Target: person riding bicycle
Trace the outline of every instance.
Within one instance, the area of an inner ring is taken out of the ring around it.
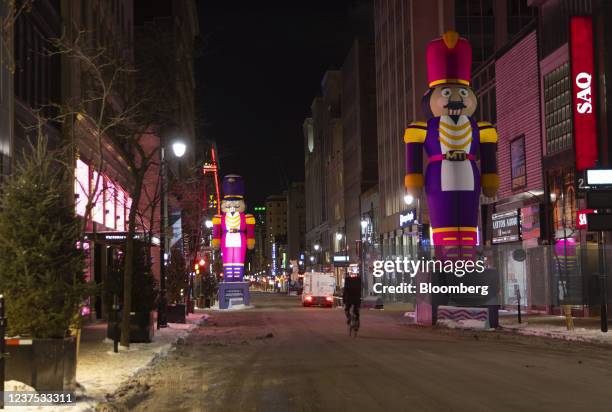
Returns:
[[[362,286],[361,282],[361,278],[357,268],[357,270],[350,270],[353,268],[349,268],[348,274],[345,278],[343,293],[343,301],[345,308],[345,312],[347,319],[347,324],[350,324],[351,319],[351,315],[350,311],[352,307],[358,324],[359,320],[359,310],[361,303],[361,290]]]

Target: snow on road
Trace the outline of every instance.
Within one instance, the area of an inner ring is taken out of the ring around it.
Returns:
[[[132,379],[115,393],[109,406],[132,411],[172,410],[177,411],[276,411],[293,410],[316,411],[338,410],[365,411],[417,410],[490,411],[575,411],[588,405],[589,411],[609,411],[611,350],[597,346],[508,333],[408,326],[402,312],[382,311],[362,311],[361,331],[357,338],[349,337],[343,313],[331,309],[301,308],[298,299],[272,295],[256,295],[253,300],[256,308],[240,312],[214,312],[206,326],[198,328],[161,362]]]

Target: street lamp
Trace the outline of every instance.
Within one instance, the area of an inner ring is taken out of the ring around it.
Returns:
[[[406,194],[404,197],[404,201],[407,205],[411,205],[412,204],[414,200],[414,196],[410,194]]]
[[[338,241],[342,240],[343,236],[343,234],[339,232],[336,233],[336,238]]]
[[[165,150],[166,148],[162,140],[160,146],[160,200],[161,198],[160,211],[161,216],[160,223],[160,256],[162,257],[160,260],[160,290],[163,297],[165,293],[166,275],[166,261],[168,260],[166,232],[168,224],[167,197],[167,184]],[[187,147],[185,143],[179,140],[176,140],[171,143],[172,151],[175,157],[180,158],[185,154]],[[165,317],[165,308],[162,304],[162,314],[158,313],[158,322],[157,327],[167,327],[167,323]]]
[[[314,256],[310,256],[310,261],[313,262],[314,262],[315,258]]]
[[[206,220],[205,223],[206,228],[211,229],[213,228],[213,224],[212,220]]]
[[[314,250],[317,251],[320,249],[320,245],[319,244],[315,244],[314,246]]]
[[[186,144],[181,141],[176,141],[172,143],[172,148],[175,156],[179,158],[180,158],[185,154],[186,150]]]
[[[366,219],[362,219],[364,220],[361,220],[361,225],[362,231],[365,231],[366,230],[368,225],[368,221]]]

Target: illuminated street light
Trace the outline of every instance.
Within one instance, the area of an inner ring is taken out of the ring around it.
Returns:
[[[180,158],[181,157],[185,154],[186,150],[186,144],[180,141],[175,141],[177,142],[172,143],[172,149],[175,156]]]
[[[205,222],[205,226],[209,229],[213,228],[213,224],[212,220],[206,220]]]
[[[413,203],[414,199],[413,195],[409,194],[406,194],[404,197],[404,201],[407,205],[411,205]]]
[[[320,245],[319,244],[315,244],[314,246],[314,250],[317,251],[320,249]]]
[[[343,236],[343,234],[338,232],[337,234],[336,232],[336,238],[338,241],[342,240]]]
[[[362,220],[361,221],[361,225],[362,229],[366,229],[368,225],[368,221],[364,219]]]
[[[313,262],[314,262],[314,258],[315,260],[314,256],[310,256],[310,261]]]

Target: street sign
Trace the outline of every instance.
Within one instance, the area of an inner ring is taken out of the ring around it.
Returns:
[[[605,231],[612,230],[612,214],[608,213],[599,213],[595,214],[587,214],[587,223],[588,231]]]
[[[586,192],[587,208],[592,209],[603,209],[612,207],[612,190],[591,190]]]

